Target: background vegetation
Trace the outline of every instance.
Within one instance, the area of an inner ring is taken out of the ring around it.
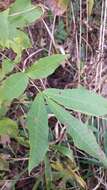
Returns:
[[[106,117],[107,111],[107,77],[106,72],[107,68],[106,63],[107,43],[106,45],[107,29],[107,0],[102,1],[98,0],[33,0],[32,2],[29,0],[1,0],[0,3],[0,188],[3,190],[28,190],[53,190],[57,189],[61,190],[74,189],[79,190],[84,189],[97,190],[95,189],[107,190],[107,121]]]

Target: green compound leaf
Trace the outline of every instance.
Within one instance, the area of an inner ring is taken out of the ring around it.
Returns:
[[[8,59],[4,59],[2,62],[2,67],[0,69],[0,80],[2,80],[5,76],[7,74],[13,70],[14,66],[15,63],[12,61]]]
[[[17,98],[23,93],[27,86],[28,82],[28,78],[24,73],[18,72],[20,73],[16,73],[7,78],[5,81],[3,81],[2,85],[0,87],[0,100],[3,101],[10,101],[15,98]]]
[[[30,150],[29,167],[29,173],[35,167],[43,160],[48,149],[48,117],[44,102],[44,100],[41,94],[38,94],[33,103],[28,113],[27,120],[27,124],[29,132]]]
[[[0,135],[7,135],[11,137],[17,137],[18,135],[18,127],[15,121],[12,120],[8,118],[4,118],[0,120]]]
[[[27,70],[26,73],[30,78],[35,79],[39,79],[44,78],[50,75],[54,72],[56,68],[60,66],[60,64],[64,62],[64,61],[67,57],[67,55],[55,54],[57,55],[48,56],[40,59]]]
[[[107,114],[107,100],[104,98],[100,96],[93,92],[89,92],[89,91],[83,88],[80,88],[76,89],[63,89],[65,90],[57,89],[48,89],[43,93],[48,97],[49,97],[55,101],[59,104],[62,105],[67,108],[75,111],[84,113],[88,115],[101,116]]]
[[[75,145],[80,149],[84,151],[90,155],[97,159],[107,168],[107,159],[104,153],[101,149],[97,142],[95,137],[90,127],[85,124],[84,124],[74,117],[67,111],[59,105],[50,99],[47,98],[47,102],[49,105],[51,110],[55,115],[59,121],[67,126],[67,132],[73,139]]]
[[[42,9],[33,5],[32,5],[30,0],[26,0],[20,1],[22,0],[16,0],[9,9],[6,10],[2,12],[0,12],[0,25],[1,23],[0,32],[0,43],[1,47],[6,48],[4,47],[11,48],[18,54],[21,54],[21,51],[26,48],[30,46],[30,42],[28,37],[27,36],[23,31],[19,30],[19,28],[24,29],[22,28],[30,24],[35,21],[43,15],[43,13]]]
[[[41,8],[37,6],[32,5],[30,0],[16,0],[12,7],[10,8],[9,17],[10,23],[14,25],[17,29],[17,27],[21,27],[21,28],[30,24],[34,22],[38,19],[43,15],[43,12]]]

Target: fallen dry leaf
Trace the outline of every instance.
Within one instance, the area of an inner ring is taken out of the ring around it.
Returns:
[[[46,0],[46,3],[49,8],[50,8],[54,15],[60,16],[61,15],[66,11],[69,1],[70,0]]]
[[[2,158],[0,154],[0,171],[4,170],[2,171],[8,171],[9,169],[9,165],[7,161],[3,158]]]
[[[92,12],[94,5],[94,0],[87,0],[88,10],[88,15],[89,17],[92,13]]]

